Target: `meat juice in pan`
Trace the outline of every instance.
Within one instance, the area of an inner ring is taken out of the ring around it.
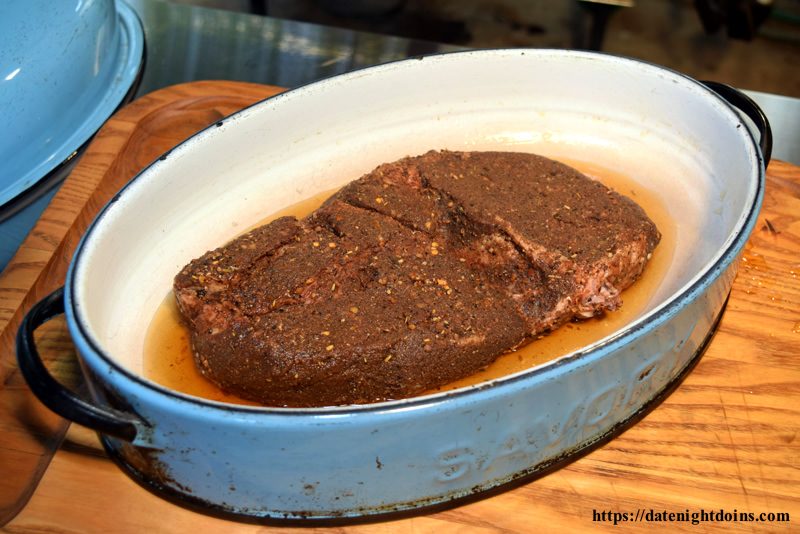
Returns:
[[[561,158],[559,160],[635,201],[656,225],[662,237],[642,275],[634,284],[623,292],[623,304],[620,309],[589,320],[573,321],[513,352],[502,355],[485,369],[432,391],[445,391],[479,383],[518,372],[554,359],[597,341],[622,328],[640,314],[650,302],[672,260],[675,242],[675,225],[657,195],[643,187],[626,175],[590,164]],[[198,397],[224,402],[249,405],[259,404],[224,392],[202,376],[195,366],[189,340],[189,331],[182,323],[171,291],[157,310],[146,335],[144,350],[144,372],[146,377],[168,388]],[[336,191],[325,191],[271,215],[253,226],[257,227],[283,216],[304,217],[316,209]]]

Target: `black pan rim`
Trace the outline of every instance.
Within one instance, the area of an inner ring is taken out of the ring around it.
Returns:
[[[81,312],[73,297],[77,293],[75,272],[78,268],[83,250],[93,231],[121,195],[158,161],[167,158],[173,148],[149,164],[126,184],[101,210],[87,229],[77,247],[68,271],[65,287],[66,315],[74,333],[107,365],[138,386],[176,400],[230,413],[266,414],[287,417],[299,417],[387,412],[412,407],[435,406],[467,396],[477,395],[487,390],[513,385],[537,375],[574,363],[608,347],[627,344],[666,322],[711,285],[733,262],[743,248],[754,225],[763,199],[766,177],[764,162],[757,143],[749,129],[744,128],[759,165],[755,186],[755,198],[747,208],[742,225],[732,234],[733,238],[714,263],[708,266],[695,281],[650,315],[647,321],[640,321],[587,350],[581,350],[516,375],[452,391],[373,404],[306,408],[259,407],[221,403],[184,394],[143,378],[120,365],[101,348],[81,319]],[[442,52],[431,57],[493,52],[526,53],[567,53],[593,59],[610,58],[643,65],[675,75],[686,80],[705,94],[715,99],[737,117],[735,110],[722,98],[700,82],[682,73],[641,60],[603,53],[549,49],[496,49],[488,50]],[[199,131],[177,146],[180,146],[225,122],[265,102],[285,96],[287,91],[262,100],[234,113],[228,117]],[[418,58],[409,58],[360,69],[328,78],[330,80],[400,63],[424,60],[425,56]],[[291,92],[319,83],[315,81],[291,90]]]

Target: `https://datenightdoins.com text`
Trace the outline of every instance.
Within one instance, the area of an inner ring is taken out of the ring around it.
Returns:
[[[592,521],[617,524],[634,522],[655,524],[660,523],[688,523],[695,525],[708,522],[771,523],[790,523],[791,519],[789,512],[759,512],[718,509],[708,510],[704,509],[675,511],[640,508],[632,511],[592,510]]]

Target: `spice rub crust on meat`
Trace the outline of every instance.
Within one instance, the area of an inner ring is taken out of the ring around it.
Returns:
[[[189,329],[196,363],[203,375],[226,391],[272,406],[317,406],[372,402],[411,396],[474,373],[499,356],[576,317],[590,317],[621,306],[620,293],[639,277],[661,234],[638,205],[568,166],[536,155],[522,153],[433,151],[383,165],[340,190],[307,218],[282,217],[192,261],[175,278],[174,289],[180,312]]]

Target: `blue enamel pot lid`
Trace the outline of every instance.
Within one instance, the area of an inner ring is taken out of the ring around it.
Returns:
[[[33,186],[71,156],[93,136],[119,105],[137,78],[144,55],[144,36],[142,26],[135,12],[121,0],[76,0],[55,3],[45,0],[35,0],[28,2],[8,2],[0,6],[0,106],[4,114],[4,127],[0,133],[0,206],[4,205]]]

